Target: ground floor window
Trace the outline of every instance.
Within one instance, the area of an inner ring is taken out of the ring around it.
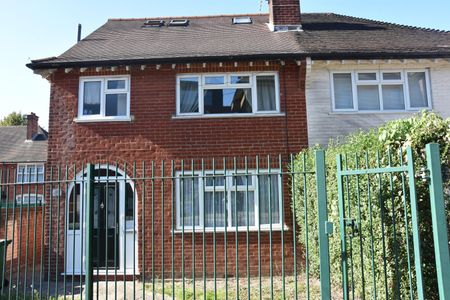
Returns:
[[[255,171],[243,172],[215,173],[205,172],[204,176],[200,173],[187,171],[178,173],[176,182],[177,216],[177,230],[202,229],[204,227],[209,230],[216,228],[220,230],[226,227],[231,230],[240,229],[244,230],[248,228],[255,229],[259,226],[264,229],[269,228],[271,223],[273,227],[282,226],[281,209],[282,201],[280,193],[281,187],[281,182],[279,174],[260,173],[257,175]]]

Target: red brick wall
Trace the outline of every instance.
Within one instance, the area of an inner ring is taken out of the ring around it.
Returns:
[[[148,168],[152,159],[159,163],[163,160],[222,157],[289,154],[307,146],[306,110],[304,89],[305,63],[299,66],[293,61],[286,61],[284,66],[277,61],[265,62],[254,62],[251,67],[249,62],[240,62],[237,67],[232,63],[225,63],[221,66],[217,63],[208,63],[204,68],[202,64],[178,65],[173,70],[171,65],[162,65],[158,71],[154,65],[147,66],[144,71],[138,66],[133,66],[130,71],[120,68],[114,72],[104,70],[97,72],[93,68],[81,74],[78,68],[67,74],[63,70],[59,70],[51,76],[51,91],[49,128],[48,165],[55,168],[59,165],[72,165],[75,161],[78,169],[83,162],[128,164],[127,173],[132,176],[132,163],[136,162],[138,176],[142,174],[141,163],[146,160]],[[270,117],[173,119],[176,109],[176,75],[182,73],[225,72],[251,72],[254,71],[279,71],[281,111],[286,115]],[[133,122],[85,123],[74,123],[77,116],[79,76],[119,75],[120,74],[131,74],[131,113],[134,117]],[[170,274],[171,250],[171,214],[170,185],[166,186],[164,209],[160,204],[161,200],[160,194],[155,195],[155,225],[158,230],[154,233],[156,265],[161,264],[161,226],[165,231],[164,245],[165,249],[166,272]],[[276,270],[281,270],[281,255],[280,232],[273,232],[274,265]],[[268,233],[263,233],[261,242],[263,265],[263,272],[268,273],[269,245]],[[152,249],[150,223],[146,221],[145,236],[146,262],[146,271],[150,271],[149,259]],[[257,234],[251,233],[250,241],[252,273],[256,272],[257,264]],[[235,255],[234,244],[234,234],[229,233],[228,252],[229,273],[233,273]],[[181,259],[181,234],[175,234],[176,271],[180,271]],[[218,234],[217,255],[219,268],[223,269],[223,234]],[[138,223],[139,261],[142,261],[141,252],[142,236],[141,217],[141,201],[138,202]],[[285,184],[285,198],[286,224],[292,224],[288,186]],[[201,234],[196,237],[196,254],[197,270],[201,272]],[[207,234],[208,271],[212,270],[212,234]],[[151,199],[149,183],[147,181],[145,219],[152,220],[149,204]],[[285,254],[292,254],[292,232],[285,232]],[[186,234],[186,266],[190,265],[191,239]],[[239,233],[240,256],[245,254],[245,234]],[[286,267],[292,269],[292,255],[287,255]],[[53,235],[56,235],[56,215],[53,219]],[[165,170],[168,175],[171,167],[168,162]],[[162,227],[161,217],[164,212],[165,221]],[[138,188],[137,196],[141,196],[142,190]],[[77,173],[70,167],[69,174]],[[245,265],[245,260],[240,258],[240,263]],[[59,233],[64,234],[61,225]],[[62,223],[65,217],[59,216]],[[57,208],[54,203],[53,213]]]
[[[269,6],[270,16],[270,23],[274,25],[301,25],[301,19],[300,0],[270,0]]]

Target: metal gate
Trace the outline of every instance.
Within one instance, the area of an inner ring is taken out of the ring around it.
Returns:
[[[450,299],[450,270],[448,237],[439,149],[438,144],[427,144],[426,155],[427,164],[417,174],[414,165],[413,151],[409,148],[395,152],[389,150],[384,154],[376,153],[372,155],[367,153],[349,155],[339,154],[336,159],[337,173],[337,185],[339,212],[339,237],[332,240],[341,244],[341,286],[343,299],[432,299],[425,293],[420,233],[424,231],[422,221],[419,217],[419,201],[429,201],[417,198],[417,187],[427,188],[429,192],[432,228],[434,247],[439,299]],[[322,299],[330,299],[329,258],[327,245],[321,246],[321,259]],[[319,213],[320,241],[328,242],[329,224]],[[326,211],[326,200],[319,199],[322,209]]]

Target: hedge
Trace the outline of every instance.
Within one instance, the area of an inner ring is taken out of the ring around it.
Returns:
[[[415,274],[411,226],[411,215],[409,201],[409,188],[406,176],[397,173],[392,176],[388,174],[355,176],[344,178],[344,190],[346,206],[346,214],[361,220],[358,233],[352,239],[352,250],[349,242],[347,251],[353,253],[349,260],[349,277],[350,289],[358,297],[374,298],[376,292],[378,299],[409,298],[410,289],[415,290]],[[449,199],[450,181],[450,119],[445,120],[433,113],[422,112],[409,118],[388,122],[382,127],[364,132],[360,131],[343,138],[332,140],[326,148],[327,188],[329,220],[333,222],[335,229],[330,238],[331,279],[334,285],[341,286],[341,250],[339,230],[339,215],[337,183],[336,154],[343,154],[343,165],[349,168],[363,168],[389,165],[394,166],[406,161],[406,147],[411,146],[417,171],[426,166],[425,145],[433,142],[441,144],[441,159],[443,170],[448,220],[450,220],[450,203]],[[319,278],[319,265],[317,225],[317,201],[314,176],[305,176],[297,174],[294,182],[306,181],[306,185],[295,185],[292,199],[295,206],[299,242],[304,248],[308,239],[308,254],[309,272],[312,277]],[[416,180],[419,215],[424,285],[427,299],[439,299],[435,267],[428,184],[421,180]],[[304,163],[307,170],[314,170],[314,151],[322,147],[316,146],[303,151],[295,157],[295,170],[303,169]],[[307,239],[305,222],[309,223]],[[308,212],[305,221],[305,206]]]

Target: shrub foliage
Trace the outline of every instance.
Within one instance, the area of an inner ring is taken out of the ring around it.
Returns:
[[[360,298],[364,294],[368,298],[388,299],[409,298],[410,290],[415,290],[415,280],[414,255],[408,178],[404,173],[380,174],[343,177],[343,189],[346,218],[355,218],[358,226],[353,235],[347,233],[348,273],[350,291]],[[449,171],[450,167],[450,119],[445,120],[433,113],[423,112],[409,118],[388,122],[382,127],[364,132],[356,132],[343,139],[331,140],[326,150],[328,212],[329,220],[333,222],[335,229],[330,238],[330,252],[331,278],[334,285],[342,284],[338,192],[336,154],[342,154],[343,168],[358,169],[401,165],[407,163],[406,149],[409,145],[412,149],[416,172],[426,165],[425,148],[426,144],[434,142],[440,145],[448,219],[450,215],[449,191],[450,187]],[[308,266],[311,276],[319,278],[319,266],[316,182],[314,176],[305,176],[297,174],[294,182],[305,181],[305,184],[294,184],[293,204],[295,208],[299,242],[304,247],[308,245]],[[424,285],[427,299],[438,299],[433,243],[428,183],[417,178],[416,183],[416,190],[419,215]],[[305,150],[296,156],[294,167],[296,171],[301,169],[314,170],[314,151],[321,148],[317,146]]]

